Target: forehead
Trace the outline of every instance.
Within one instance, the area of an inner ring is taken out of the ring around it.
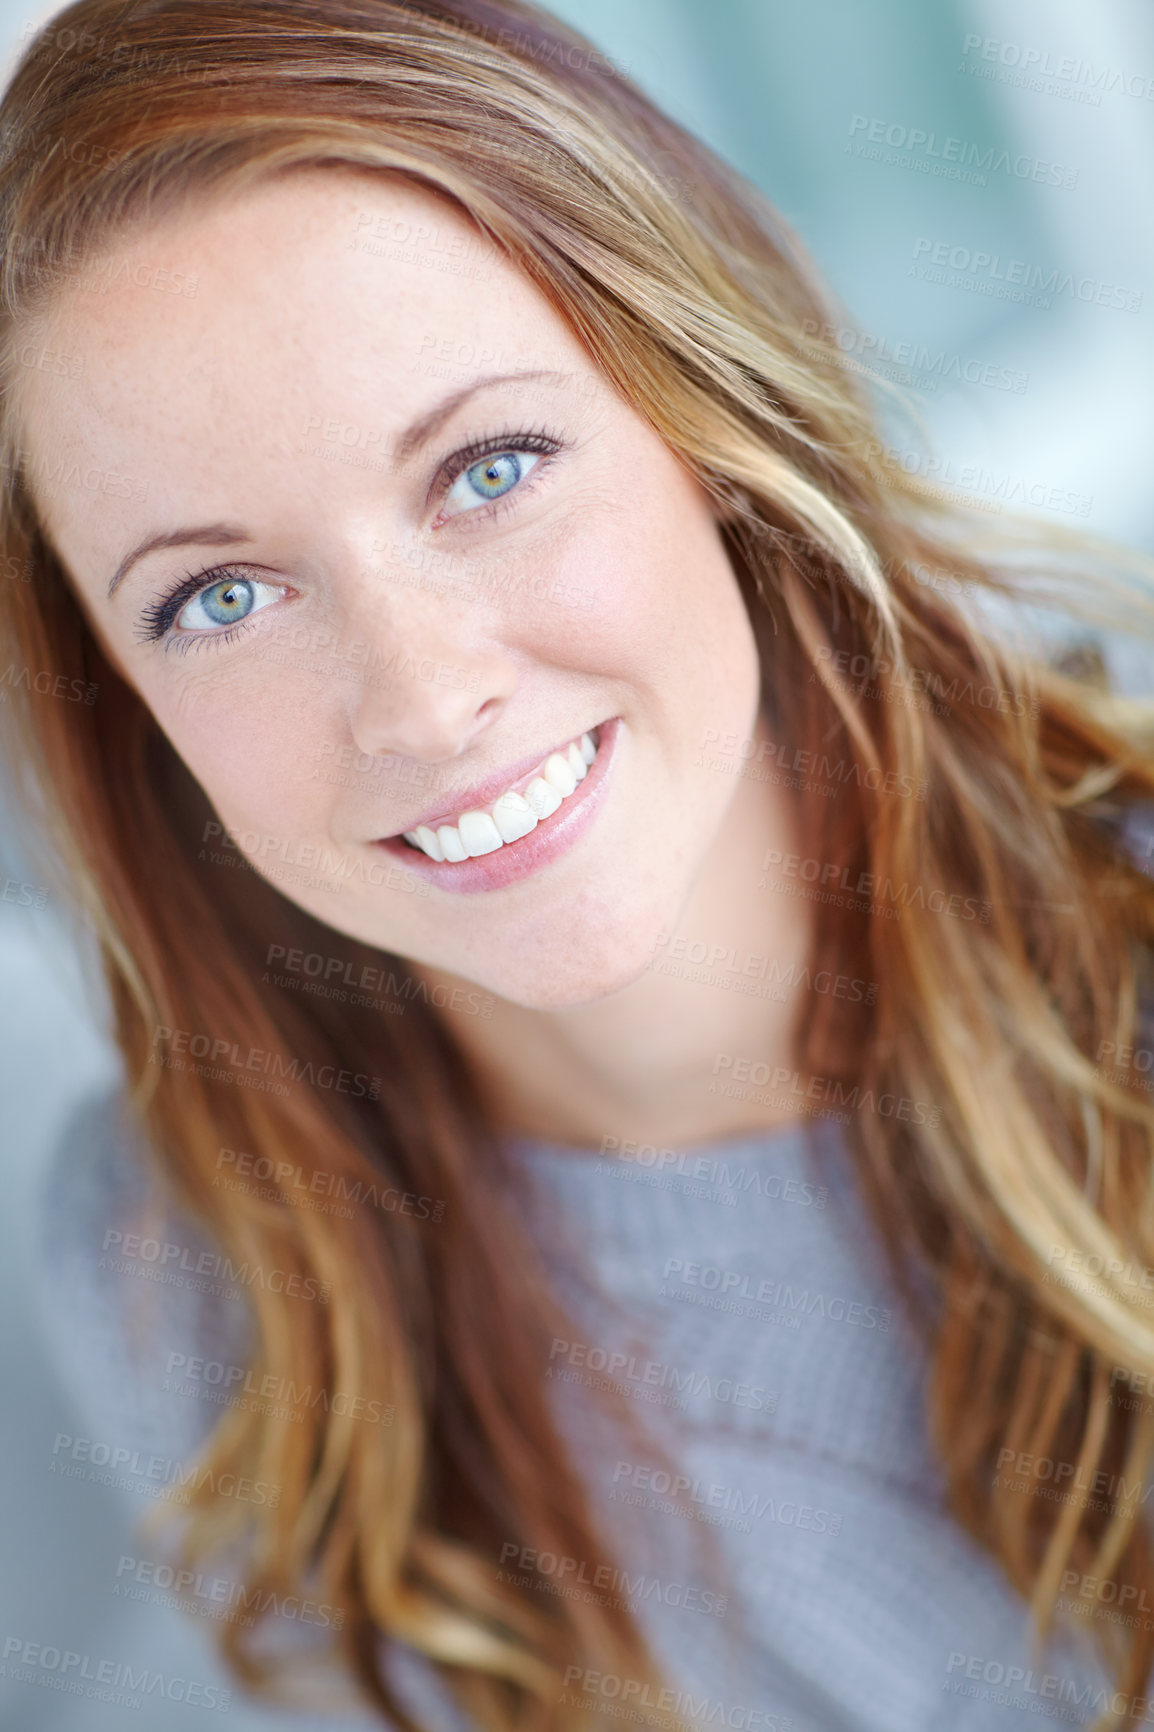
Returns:
[[[392,172],[304,169],[186,204],[102,253],[53,299],[18,342],[14,405],[31,466],[33,490],[51,517],[68,506],[53,490],[43,462],[68,450],[92,460],[105,450],[135,480],[155,489],[161,482],[157,464],[178,452],[202,465],[207,448],[230,460],[273,463],[317,414],[381,443],[448,391],[489,373],[521,372],[542,364],[587,373],[592,365],[574,335],[535,287],[454,202]]]

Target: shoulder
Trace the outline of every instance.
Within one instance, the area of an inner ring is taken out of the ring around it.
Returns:
[[[161,1197],[141,1130],[133,1121],[119,1091],[86,1099],[69,1115],[49,1157],[36,1215],[40,1250],[51,1265],[64,1265],[70,1275],[94,1274],[96,1263],[88,1254],[95,1243],[108,1252],[116,1244],[115,1233],[137,1220],[143,1221]]]
[[[145,1449],[182,1459],[198,1449],[220,1416],[214,1368],[246,1362],[249,1328],[247,1308],[225,1284],[212,1278],[223,1260],[207,1232],[177,1205],[123,1096],[113,1094],[85,1101],[67,1121],[47,1164],[36,1211],[41,1306],[59,1367],[79,1409],[79,1422],[90,1428],[101,1449]]]
[[[67,1121],[48,1161],[37,1211],[41,1299],[57,1360],[73,1398],[75,1430],[54,1440],[54,1471],[66,1471],[72,1461],[94,1468],[130,1493],[149,1497],[200,1449],[230,1401],[229,1377],[242,1382],[251,1347],[248,1310],[239,1300],[227,1261],[202,1227],[178,1207],[123,1096],[115,1093],[87,1100]],[[421,1658],[398,1644],[388,1651],[385,1662],[401,1700],[439,1732],[471,1732],[438,1678]],[[352,1732],[394,1724],[375,1715],[347,1721]],[[309,1717],[300,1720],[301,1732],[332,1725]]]

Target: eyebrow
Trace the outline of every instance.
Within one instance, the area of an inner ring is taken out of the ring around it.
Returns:
[[[400,436],[396,448],[396,463],[399,468],[418,450],[428,443],[457,409],[475,394],[485,388],[500,384],[533,380],[563,380],[565,375],[552,371],[522,371],[509,373],[488,375],[450,395],[423,417],[415,422]]]
[[[505,383],[534,380],[563,380],[565,375],[552,371],[523,371],[488,375],[449,395],[425,415],[410,425],[400,437],[396,447],[396,466],[400,467],[415,453],[428,443],[457,409],[482,389]],[[134,564],[151,552],[182,546],[235,546],[251,539],[241,527],[229,524],[213,524],[177,529],[152,535],[143,540],[122,559],[108,585],[106,598],[110,601]]]
[[[181,546],[234,546],[250,539],[243,530],[235,525],[217,524],[177,529],[152,535],[141,542],[121,561],[107,588],[107,600],[111,599],[132,566],[147,554],[160,549]]]

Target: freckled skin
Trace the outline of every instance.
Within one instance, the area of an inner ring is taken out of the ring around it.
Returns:
[[[710,940],[735,926],[748,945],[786,958],[802,943],[798,908],[768,908],[753,888],[761,848],[789,841],[789,813],[779,792],[706,767],[705,734],[750,736],[758,726],[759,660],[708,496],[642,419],[606,385],[565,323],[518,270],[493,254],[454,205],[396,176],[309,170],[191,206],[125,241],[100,261],[103,289],[66,288],[38,322],[35,337],[84,360],[79,379],[28,370],[20,406],[41,512],[100,638],[206,792],[227,832],[272,838],[276,852],[250,857],[284,893],[338,930],[414,960],[430,977],[475,983],[514,1011],[590,1010],[617,995],[605,1026],[634,1039],[638,1065],[673,997],[698,1033],[678,1038],[716,1051],[716,1006],[647,971],[662,937],[692,914]],[[397,834],[475,782],[617,715],[625,723],[603,808],[574,846],[535,875],[482,895],[406,894],[404,866],[382,886],[377,839]],[[140,641],[141,614],[187,575],[223,565],[268,587],[228,642],[177,624],[165,644]],[[544,430],[561,443],[494,505],[437,481],[443,460],[476,440]],[[136,563],[110,602],[104,593],[120,560],[145,537],[183,525],[237,525],[243,544],[155,550]],[[423,449],[397,463],[402,431],[483,374],[533,369],[559,377],[488,386],[452,413]],[[121,498],[51,479],[58,464],[99,465],[133,479],[133,498]],[[193,297],[135,285],[122,264],[162,265],[198,280]],[[282,863],[310,846],[326,856],[325,889],[296,882]],[[364,245],[406,223],[436,229],[436,247]],[[773,1034],[771,1007],[746,1001],[723,1009]]]

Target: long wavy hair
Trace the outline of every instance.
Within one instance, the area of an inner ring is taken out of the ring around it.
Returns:
[[[539,1593],[494,1569],[507,1542],[582,1560],[610,1559],[547,1397],[548,1306],[476,1076],[404,961],[339,939],[252,871],[222,871],[200,857],[208,809],[142,702],[104,658],[41,524],[9,399],[29,318],[133,222],[302,164],[396,170],[454,200],[564,317],[597,366],[709,490],[758,638],[768,721],[837,796],[797,793],[803,877],[814,882],[813,963],[877,983],[869,1038],[834,994],[809,994],[798,1035],[801,1062],[845,1100],[933,1103],[933,1111],[857,1111],[848,1130],[873,1214],[930,1348],[932,1424],[953,1507],[1049,1628],[1069,1570],[1154,1596],[1154,1561],[1139,1511],[1154,1435],[1146,1403],[1115,1399],[1118,1372],[1154,1373],[1154,1316],[1142,1278],[1154,1251],[1154,1122],[1139,1029],[1154,928],[1154,888],[1125,842],[1128,813],[1154,796],[1151,712],[998,626],[1023,602],[1077,611],[1086,590],[1056,537],[1052,556],[1016,531],[999,542],[885,445],[873,393],[824,335],[833,316],[796,241],[760,197],[569,28],[514,0],[78,0],[31,41],[0,105],[2,616],[17,668],[98,687],[93,705],[43,699],[40,678],[8,681],[14,771],[97,936],[131,1094],[149,1145],[183,1199],[231,1256],[328,1285],[326,1306],[253,1288],[254,1366],[277,1384],[333,1393],[289,1419],[249,1408],[224,1415],[206,1459],[282,1488],[275,1508],[195,1493],[187,1543],[193,1557],[225,1542],[241,1549],[249,1583],[281,1593],[308,1580],[345,1614],[336,1658],[382,1712],[410,1728],[382,1660],[394,1643],[426,1656],[480,1727],[573,1728],[588,1721],[559,1688],[571,1662],[650,1677],[644,1640],[627,1607]],[[286,990],[265,968],[271,941],[387,966],[389,1016]],[[151,1064],[158,1028],[201,1032],[223,1051],[261,1049],[296,1080],[282,1091],[227,1086],[204,1067]],[[439,1221],[393,1209],[301,1209],[282,1165],[340,1195],[383,1184],[438,1201]],[[1099,1622],[1094,1627],[1119,1690],[1140,1690],[1154,1660],[1151,1625]],[[230,1191],[213,1184],[222,1147],[264,1159],[265,1183]],[[1070,1491],[1059,1501],[1002,1469],[1012,1459],[1062,1463]],[[242,1618],[221,1627],[228,1658],[250,1682],[266,1678]],[[358,1425],[334,1396],[391,1406],[391,1426]],[[321,1087],[325,1064],[380,1086]],[[1130,629],[1148,599],[1130,582]]]

